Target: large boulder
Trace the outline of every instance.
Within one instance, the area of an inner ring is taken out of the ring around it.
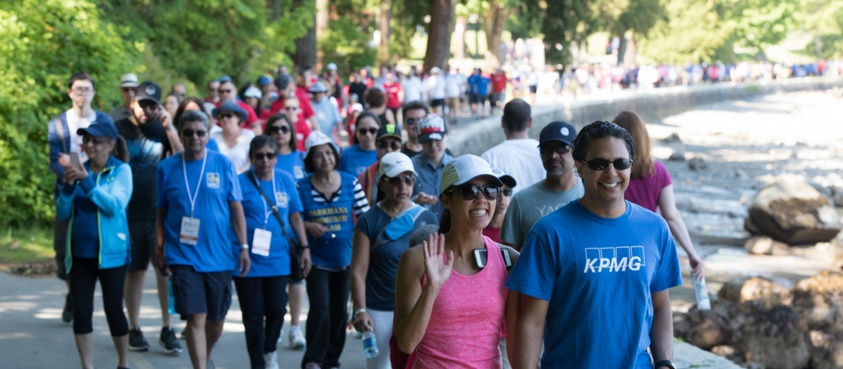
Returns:
[[[798,315],[788,306],[778,305],[768,309],[758,302],[749,302],[739,306],[746,320],[735,334],[734,341],[735,347],[743,353],[747,367],[755,367],[771,369],[803,369],[808,367],[811,357],[809,337]]]
[[[804,178],[797,176],[780,176],[761,190],[753,201],[748,210],[749,214],[745,222],[745,228],[750,232],[757,235],[766,235],[790,245],[814,244],[831,240],[841,231],[840,219],[835,210],[831,205],[829,198],[818,191]]]
[[[824,271],[815,276],[799,281],[793,289],[793,299],[792,306],[805,320],[809,328],[813,330],[822,330],[843,335],[843,273],[828,271]]]
[[[684,339],[693,345],[703,349],[710,350],[716,346],[726,344],[732,341],[733,331],[742,325],[745,318],[736,304],[730,301],[721,300],[712,302],[711,310],[698,310],[695,306],[680,318],[674,318],[674,331],[675,335]]]
[[[749,278],[740,278],[734,279],[725,283],[718,292],[718,296],[720,300],[732,302],[736,304],[740,304],[748,302],[757,302],[767,308],[782,304],[786,305],[790,304],[792,297],[791,290],[782,285],[765,278],[755,277]]]
[[[843,335],[839,334],[835,335],[820,331],[810,331],[811,360],[810,361],[812,369],[838,369],[843,368],[843,345],[839,344],[843,341]]]

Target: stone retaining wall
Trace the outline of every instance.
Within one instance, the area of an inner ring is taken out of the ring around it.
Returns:
[[[609,120],[624,110],[636,111],[648,121],[652,122],[693,109],[698,106],[731,100],[741,100],[769,94],[828,89],[843,87],[843,78],[815,77],[776,81],[735,84],[727,83],[700,86],[663,88],[645,92],[627,92],[605,97],[596,97],[570,103],[561,103],[557,106],[545,106],[533,109],[533,126],[529,134],[531,138],[538,138],[542,128],[550,122],[558,120],[568,121],[579,129],[585,125],[596,120]],[[479,155],[487,149],[505,140],[498,116],[460,124],[450,129],[448,147],[455,155],[471,153]]]

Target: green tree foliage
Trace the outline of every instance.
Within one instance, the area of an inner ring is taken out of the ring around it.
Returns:
[[[97,93],[93,108],[104,111],[119,100],[117,85],[121,72],[133,69],[140,50],[120,38],[129,31],[104,20],[99,9],[89,1],[49,0],[15,0],[0,3],[0,80],[5,81],[0,86],[0,177],[3,181],[0,187],[0,202],[5,208],[0,214],[0,226],[16,226],[49,223],[55,213],[52,199],[55,177],[49,170],[47,139],[48,120],[70,107],[67,82],[72,73],[84,70],[95,78]]]
[[[798,0],[718,0],[716,7],[720,20],[721,25],[732,29],[733,41],[738,45],[755,48],[760,52],[764,46],[781,42],[785,37],[788,30],[792,28],[795,21],[794,17],[798,8]]]
[[[715,0],[674,0],[667,3],[665,7],[667,19],[656,23],[648,36],[638,40],[638,53],[647,60],[679,65],[704,61],[709,61],[722,57],[725,50],[731,50],[731,37],[733,30],[733,26],[721,23],[717,14]]]
[[[586,0],[525,0],[524,16],[541,19],[541,32],[544,36],[546,51],[545,57],[548,64],[569,63],[571,59],[571,49],[570,45],[583,43],[592,31],[597,31],[593,28],[594,10]]]
[[[370,35],[360,28],[352,19],[346,18],[339,18],[329,23],[329,30],[326,36],[324,35],[319,44],[319,48],[322,53],[324,62],[335,62],[341,75],[347,76],[350,72],[375,63],[377,58],[377,51],[369,45]]]

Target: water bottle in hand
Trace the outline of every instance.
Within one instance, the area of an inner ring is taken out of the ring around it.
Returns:
[[[175,307],[172,279],[168,279],[168,312],[171,316],[177,314]]]
[[[367,331],[363,333],[362,338],[364,353],[367,359],[376,358],[379,354],[377,340],[373,331]]]

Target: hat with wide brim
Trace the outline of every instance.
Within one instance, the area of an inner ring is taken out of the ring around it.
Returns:
[[[321,131],[314,131],[310,133],[305,141],[305,158],[311,153],[311,149],[314,147],[325,144],[330,144],[334,151],[339,155],[341,151],[338,145],[330,138]]]
[[[486,177],[490,179],[492,183],[498,186],[503,186],[501,180],[495,175],[488,162],[476,155],[468,154],[458,157],[446,165],[443,170],[441,180],[441,193],[444,193],[452,187],[459,186],[468,182],[477,177]]]
[[[221,103],[219,107],[213,109],[212,114],[215,119],[219,120],[219,114],[223,112],[232,112],[236,114],[240,117],[241,122],[247,121],[247,112],[241,108],[240,108],[238,104],[230,100],[226,100]]]

